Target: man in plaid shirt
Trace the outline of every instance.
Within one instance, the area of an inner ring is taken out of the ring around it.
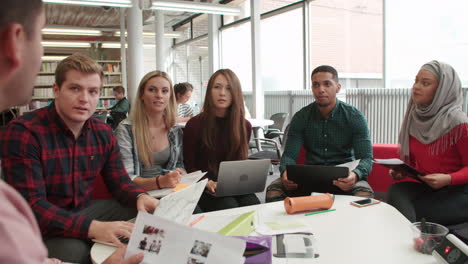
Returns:
[[[119,148],[109,126],[91,117],[96,109],[102,84],[103,74],[101,67],[94,61],[83,55],[75,54],[61,61],[56,70],[53,88],[55,100],[51,105],[27,114],[9,124],[2,138],[2,164],[5,180],[21,193],[31,207],[38,221],[44,241],[49,251],[49,257],[59,258],[63,261],[85,263],[89,262],[90,239],[94,239],[113,242],[119,244],[118,236],[130,237],[134,224],[123,222],[136,216],[135,204],[139,211],[154,211],[159,201],[148,195],[131,181],[123,165]],[[109,190],[118,201],[108,200],[92,201],[93,183],[98,174],[101,174]]]

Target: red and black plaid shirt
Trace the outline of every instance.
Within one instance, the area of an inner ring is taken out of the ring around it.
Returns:
[[[42,234],[47,237],[56,236],[83,238],[87,238],[90,224],[93,219],[76,213],[90,205],[93,188],[93,182],[98,174],[102,174],[104,181],[114,197],[121,203],[132,206],[136,206],[136,197],[145,191],[136,186],[130,179],[123,165],[119,148],[115,138],[109,126],[94,118],[90,118],[84,125],[81,133],[77,140],[56,112],[53,102],[50,106],[32,112],[10,123],[3,135],[1,144],[2,164],[5,180],[20,192],[30,205],[38,221]]]

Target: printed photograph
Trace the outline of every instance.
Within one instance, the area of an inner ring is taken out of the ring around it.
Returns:
[[[156,235],[163,238],[164,236],[164,230],[157,228],[153,226],[145,225],[143,229],[143,234],[152,235]]]
[[[201,260],[196,259],[192,257],[189,257],[187,263],[188,264],[204,264],[205,262]]]
[[[150,253],[154,253],[158,254],[160,250],[161,246],[161,240],[157,240],[153,239],[150,245],[148,250]]]
[[[204,241],[195,240],[194,244],[191,250],[191,254],[198,255],[203,257],[207,257],[209,253],[210,249],[212,245],[211,243],[203,242]]]

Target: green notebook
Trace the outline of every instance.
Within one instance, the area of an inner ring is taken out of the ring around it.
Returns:
[[[255,211],[251,211],[243,214],[238,217],[224,227],[219,231],[217,233],[228,236],[246,236],[252,233],[254,229],[254,225],[253,220],[254,222]]]

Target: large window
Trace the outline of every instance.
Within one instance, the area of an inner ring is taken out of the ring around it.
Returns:
[[[241,81],[242,89],[245,91],[252,91],[252,67],[250,22],[246,23],[243,23],[229,27],[222,31],[222,56],[222,68],[229,68],[234,71]]]
[[[265,91],[296,90],[304,89],[303,70],[303,21],[302,8],[299,7],[277,15],[272,16],[261,21],[261,66],[262,84]]]
[[[310,12],[310,60],[311,70],[320,65],[326,64],[335,67],[339,73],[343,87],[358,88],[374,88],[383,87],[382,77],[383,67],[383,25],[382,0],[363,1],[361,0],[316,0],[309,3]],[[404,8],[406,8],[406,4],[403,4]]]
[[[174,78],[174,83],[184,82],[188,82],[192,84],[194,88],[192,95],[191,102],[192,105],[196,103],[200,105],[203,99],[207,81],[209,79],[208,66],[208,42],[206,37],[198,40],[176,47],[174,57],[174,69],[175,73]]]
[[[404,88],[411,87],[418,70],[425,63],[434,59],[449,63],[456,69],[462,81],[464,87],[468,87],[468,36],[467,32],[468,24],[466,17],[468,9],[468,2],[452,0],[445,1],[431,0],[414,0],[410,1],[400,0],[387,1],[386,11],[387,19],[386,27],[388,52],[386,58],[390,88]]]

